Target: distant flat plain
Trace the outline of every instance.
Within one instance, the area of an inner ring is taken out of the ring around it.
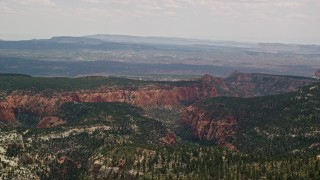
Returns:
[[[72,77],[88,75],[108,75],[142,77],[164,77],[168,76],[180,78],[210,74],[223,77],[227,76],[234,71],[239,71],[251,73],[260,73],[277,74],[312,77],[316,69],[320,68],[320,46],[316,45],[300,45],[268,43],[255,43],[220,41],[197,40],[192,39],[150,37],[122,36],[116,35],[94,35],[82,37],[55,37],[50,39],[19,41],[0,41],[0,73],[20,73],[38,76],[67,76]]]

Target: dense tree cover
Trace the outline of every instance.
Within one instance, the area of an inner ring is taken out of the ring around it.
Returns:
[[[34,93],[43,92],[53,92],[72,91],[89,89],[96,89],[102,86],[123,86],[129,88],[133,88],[140,85],[144,85],[148,83],[147,81],[140,81],[117,77],[105,77],[95,76],[74,78],[58,77],[36,77],[17,75],[0,75],[0,85],[1,83],[0,90],[3,91],[10,92],[20,90],[29,91]]]
[[[14,157],[18,156],[21,152],[22,148],[19,144],[14,143],[9,145],[8,146],[8,147],[6,151],[6,156],[10,157]]]
[[[313,144],[320,142],[320,84],[304,87],[295,92],[282,95],[258,97],[252,98],[219,97],[206,100],[204,103],[199,103],[197,107],[204,110],[208,119],[213,121],[230,117],[235,117],[237,124],[235,138],[229,142],[235,144],[238,149],[243,152],[273,154],[285,153],[308,148]]]
[[[13,142],[6,150],[6,156],[20,159],[23,154],[30,154],[36,166],[28,165],[21,163],[19,165],[30,169],[42,179],[88,179],[92,178],[111,179],[252,179],[320,179],[319,160],[316,156],[320,154],[320,138],[319,134],[320,130],[320,85],[317,84],[302,88],[295,92],[283,95],[252,98],[241,98],[221,97],[209,99],[199,104],[198,108],[204,109],[209,120],[215,120],[234,115],[237,121],[236,138],[231,141],[239,151],[231,151],[216,147],[215,142],[201,143],[192,137],[192,127],[182,130],[176,124],[179,119],[180,106],[172,109],[152,108],[144,110],[125,103],[81,103],[75,102],[63,104],[55,115],[68,123],[56,127],[45,129],[34,128],[35,122],[40,119],[22,112],[15,112],[21,124],[20,127],[13,127],[17,132],[23,136],[25,146],[16,146]],[[57,78],[48,84],[41,78],[35,78],[20,76],[9,77],[21,79],[22,84],[12,87],[5,74],[1,81],[8,83],[2,87],[4,91],[9,91],[15,88],[21,89],[33,87],[29,84],[23,84],[23,80],[38,81],[35,89],[39,91],[63,82],[64,78]],[[104,83],[106,79],[99,77],[78,78],[77,83],[64,87],[72,89],[97,87]],[[166,145],[162,140],[169,132],[169,128],[178,134],[177,143],[173,145]],[[14,171],[10,169],[6,177],[14,178]],[[7,168],[10,163],[5,163],[0,160],[2,168]],[[6,127],[0,131],[11,131],[10,127]],[[98,81],[91,82],[92,78],[97,78]],[[150,116],[144,115],[145,111]]]
[[[60,109],[58,116],[68,122],[65,126],[72,126],[76,127],[80,125],[90,126],[95,125],[106,125],[111,127],[110,131],[116,133],[124,135],[125,134],[135,138],[135,140],[143,142],[148,141],[157,142],[160,138],[164,136],[167,131],[166,127],[160,122],[149,118],[143,115],[143,109],[124,103],[103,103],[65,103]]]
[[[118,145],[120,146],[106,145],[103,149],[104,155],[111,159],[108,165],[112,167],[116,166],[121,159],[125,159],[127,163],[123,168],[121,173],[134,169],[136,174],[140,174],[141,178],[152,179],[220,179],[261,179],[265,178],[270,179],[297,179],[320,178],[319,163],[312,151],[304,154],[297,154],[290,156],[274,157],[270,156],[248,155],[208,146],[201,146],[194,144],[185,144],[178,147],[151,147]]]
[[[27,75],[13,74],[0,74],[0,97],[1,95],[1,91],[7,93],[20,90],[27,91],[30,93],[43,93],[49,95],[53,93],[62,92],[82,90],[92,90],[107,87],[119,87],[127,89],[132,89],[143,86],[152,85],[162,85],[185,86],[189,86],[195,84],[199,84],[199,81],[179,81],[175,82],[155,81],[143,81],[119,77],[112,76],[108,77],[100,76],[89,76],[76,78],[58,77],[32,77]]]
[[[128,144],[145,145],[149,146],[154,145],[159,145],[163,144],[162,139],[168,132],[167,128],[163,126],[161,122],[143,116],[142,109],[123,103],[65,103],[56,115],[67,121],[67,124],[51,128],[41,129],[31,128],[30,124],[27,126],[22,125],[21,127],[15,128],[18,133],[23,133],[24,140],[27,144],[24,150],[15,146],[9,146],[6,155],[10,157],[14,156],[16,157],[24,153],[29,153],[33,157],[37,157],[34,162],[45,166],[39,169],[35,168],[34,169],[42,179],[71,179],[84,178],[87,174],[90,165],[88,161],[91,156],[100,151],[100,148],[106,145]],[[65,163],[59,163],[58,160],[65,157]],[[26,121],[31,117],[23,116],[19,116]]]
[[[148,179],[264,179],[315,179],[320,178],[319,161],[316,157],[320,152],[318,149],[307,149],[299,152],[283,154],[262,154],[252,153],[246,154],[235,151],[230,151],[210,145],[201,145],[180,139],[175,145],[166,145],[160,140],[166,134],[166,128],[158,121],[144,117],[141,109],[124,103],[68,103],[60,108],[58,115],[69,123],[64,125],[48,129],[39,129],[22,128],[17,132],[24,132],[24,139],[27,144],[24,150],[19,149],[19,153],[29,153],[34,157],[39,157],[34,161],[44,166],[40,168],[33,168],[41,179],[86,179],[90,178],[115,179],[131,178]],[[93,131],[89,128],[108,126],[112,129],[98,129]],[[14,147],[7,152],[11,155],[18,156]],[[92,170],[96,167],[101,165],[100,169]],[[65,135],[67,131],[72,131],[72,133]],[[60,163],[61,158],[64,158],[64,162]],[[231,113],[226,108],[225,113]],[[31,143],[27,138],[33,138]],[[103,163],[97,165],[96,161]],[[211,112],[222,111],[219,109]]]
[[[271,156],[251,155],[234,152],[229,151],[212,146],[201,146],[194,144],[186,144],[178,146],[150,145],[117,143],[108,143],[100,144],[94,139],[90,138],[86,140],[92,141],[92,144],[81,148],[72,152],[67,152],[61,153],[69,158],[62,165],[55,161],[49,162],[50,172],[48,173],[39,174],[45,179],[82,179],[96,177],[100,179],[121,179],[125,178],[158,179],[265,179],[316,179],[320,178],[320,168],[319,170],[320,161],[316,159],[316,152],[311,152],[300,153],[284,156]],[[95,172],[90,171],[96,160],[102,161],[104,166],[111,168],[120,168],[113,172],[107,169],[100,169]],[[82,148],[87,147],[93,147],[98,144],[102,147],[92,151],[87,151]],[[67,149],[69,148],[57,146],[56,149]],[[54,146],[60,144],[58,141],[51,145]],[[66,139],[65,142],[74,142],[70,139]],[[96,156],[100,154],[103,156]]]

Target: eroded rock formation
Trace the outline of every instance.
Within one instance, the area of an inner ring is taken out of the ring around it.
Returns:
[[[197,108],[193,106],[188,106],[184,111],[181,116],[181,124],[190,126],[192,131],[193,135],[200,140],[216,142],[215,143],[219,146],[227,147],[228,149],[235,150],[235,147],[231,143],[234,138],[237,122],[236,118],[231,116],[223,118],[219,118],[213,117],[205,111],[201,109]]]
[[[4,122],[5,123],[9,123],[14,121],[15,119],[15,115],[11,105],[9,105],[7,101],[2,101],[4,102],[0,102],[0,121]]]
[[[214,97],[218,95],[215,85],[206,83],[208,84],[200,86],[193,85],[180,87],[167,85],[157,86],[142,87],[134,90],[122,89],[87,90],[72,92],[56,93],[51,96],[47,96],[41,93],[37,94],[31,94],[27,92],[14,92],[4,98],[0,103],[0,121],[11,122],[15,120],[15,112],[20,111],[35,115],[35,116],[44,117],[53,115],[61,105],[67,102],[124,102],[141,107],[150,106],[157,106],[170,107],[186,101],[195,100],[206,97]]]
[[[67,123],[66,122],[62,120],[57,117],[53,117],[49,116],[50,117],[46,117],[41,120],[37,125],[37,128],[48,128],[57,126],[63,124]]]
[[[194,102],[211,97],[224,96],[250,97],[277,94],[292,91],[301,86],[308,85],[317,81],[313,79],[259,74],[247,74],[236,72],[226,79],[218,78],[206,75],[197,80],[187,82],[167,83],[150,83],[144,87],[140,86],[132,88],[116,87],[107,87],[103,85],[99,88],[91,90],[86,89],[74,91],[55,92],[49,95],[42,93],[37,93],[30,91],[15,91],[2,97],[0,101],[0,121],[7,123],[15,122],[17,112],[23,112],[42,118],[55,116],[62,104],[69,102],[124,102],[141,107],[159,106],[169,108],[174,106],[183,104],[188,106]],[[181,123],[189,125],[192,129],[193,135],[200,140],[213,141],[219,145],[232,149],[236,149],[232,144],[237,123],[237,119],[231,116],[222,118],[212,117],[204,111],[193,106],[185,107],[185,109],[181,116]],[[38,124],[38,127],[48,127],[62,121],[56,121],[51,118],[43,119],[44,124]],[[172,143],[173,138],[169,138],[167,143]]]
[[[165,144],[172,145],[176,143],[176,135],[172,132],[171,132],[167,134],[162,140]]]
[[[302,78],[304,77],[299,78],[291,76],[270,75],[268,74],[248,74],[235,71],[230,77],[229,77],[224,80],[228,88],[232,93],[231,96],[246,97],[264,96],[269,95],[273,95],[285,93],[293,91],[300,87],[309,85],[317,81],[311,78]]]

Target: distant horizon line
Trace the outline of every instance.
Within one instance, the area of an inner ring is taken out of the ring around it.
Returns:
[[[199,41],[220,42],[229,42],[236,43],[257,44],[274,44],[295,45],[309,45],[320,46],[320,43],[295,43],[283,42],[263,41],[253,41],[243,40],[245,41],[237,40],[221,40],[206,38],[198,38],[188,37],[168,36],[164,36],[158,35],[160,36],[154,35],[150,36],[134,35],[125,34],[105,33],[96,33],[96,34],[76,35],[42,35],[46,37],[37,37],[19,38],[15,39],[11,38],[4,38],[0,37],[0,41],[22,41],[43,40],[48,40],[53,38],[62,37],[70,37],[87,38],[91,38],[87,36],[96,36],[100,35],[117,36],[133,37],[140,38],[161,38],[165,39],[166,38],[171,39],[190,40]],[[0,34],[0,36],[4,35],[15,36],[15,34]],[[20,34],[21,35],[16,34],[16,36],[25,36]]]

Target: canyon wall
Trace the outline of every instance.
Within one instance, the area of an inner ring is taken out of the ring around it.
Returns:
[[[193,102],[199,102],[207,98],[219,96],[251,97],[284,93],[292,91],[301,86],[308,85],[315,82],[315,79],[301,78],[286,76],[281,76],[257,74],[247,74],[236,72],[226,79],[211,77],[213,76],[206,75],[199,79],[187,82],[167,83],[150,83],[143,87],[141,86],[133,88],[110,87],[106,87],[89,90],[84,89],[75,91],[58,92],[48,95],[42,92],[36,93],[30,90],[18,90],[5,95],[0,101],[0,122],[11,123],[16,121],[16,115],[20,112],[39,117],[41,119],[48,117],[54,117],[62,104],[69,102],[125,102],[140,107],[158,106],[168,108],[178,105],[183,105],[188,106],[183,110],[180,123],[191,127],[192,135],[199,140],[212,141],[216,143],[220,146],[228,147],[230,149],[236,149],[232,144],[237,123],[237,119],[231,116],[220,118],[212,117],[210,115],[192,105]],[[51,122],[55,118],[48,118],[46,122]],[[39,127],[46,126],[40,124]]]
[[[46,96],[42,93],[36,94],[30,94],[27,92],[14,92],[4,98],[0,103],[0,120],[6,122],[11,122],[15,120],[15,112],[26,112],[33,115],[42,117],[46,116],[50,116],[56,113],[59,107],[63,104],[69,102],[124,102],[141,107],[152,106],[156,106],[171,107],[185,101],[195,100],[206,97],[214,97],[218,95],[217,91],[214,85],[208,85],[210,84],[202,86],[186,86],[178,87],[166,85],[160,86],[156,86],[142,87],[135,90],[120,89],[92,90],[87,90],[72,92],[57,93],[50,96]]]
[[[192,132],[193,136],[197,138],[198,140],[215,142],[219,146],[226,147],[229,149],[234,150],[236,149],[234,145],[232,145],[232,141],[233,141],[236,129],[237,122],[236,118],[232,116],[228,116],[223,118],[219,118],[213,117],[207,112],[203,110],[193,106],[189,106],[185,108],[181,115],[181,119],[180,123],[187,126],[191,127]]]

